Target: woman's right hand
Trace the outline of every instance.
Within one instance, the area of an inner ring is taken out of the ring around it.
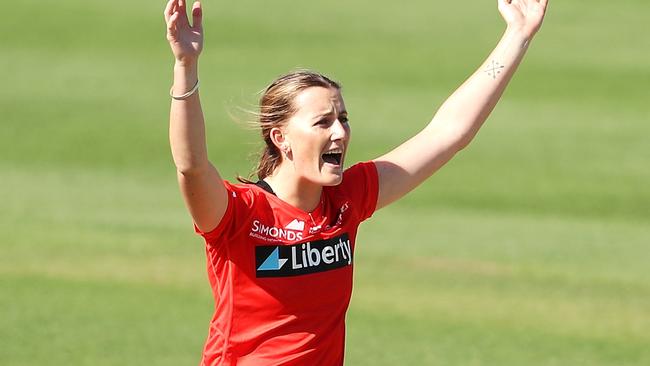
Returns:
[[[196,63],[203,47],[202,9],[199,1],[195,1],[192,7],[192,25],[190,25],[186,9],[186,0],[169,0],[164,12],[165,21],[167,26],[167,38],[177,63],[183,65],[188,65]]]
[[[518,31],[523,32],[524,36],[529,40],[534,36],[541,27],[548,4],[548,0],[498,0],[498,8],[508,27]]]

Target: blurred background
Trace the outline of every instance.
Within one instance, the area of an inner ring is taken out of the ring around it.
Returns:
[[[650,365],[650,144],[648,1],[551,1],[546,21],[505,95],[475,141],[442,170],[406,198],[379,212],[360,229],[355,261],[355,289],[348,317],[346,365]],[[203,242],[194,232],[177,189],[167,138],[168,111],[173,59],[164,36],[163,1],[27,1],[14,2],[0,24],[0,365],[198,365],[213,305],[206,276]],[[482,63],[505,29],[494,1],[433,2],[319,1],[207,1],[203,1],[206,41],[201,61],[201,93],[207,125],[210,157],[229,181],[252,170],[260,146],[258,134],[232,115],[255,106],[258,92],[277,76],[299,67],[313,68],[341,81],[354,132],[348,162],[372,159],[405,140],[425,126],[445,98]]]

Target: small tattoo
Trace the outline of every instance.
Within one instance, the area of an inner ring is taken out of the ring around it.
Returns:
[[[494,79],[496,79],[497,74],[501,73],[501,69],[502,69],[506,66],[504,66],[493,60],[490,67],[489,65],[486,70],[483,71],[485,72]]]

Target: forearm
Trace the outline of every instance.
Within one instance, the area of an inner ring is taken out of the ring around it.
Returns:
[[[185,174],[203,170],[209,165],[207,154],[204,120],[198,90],[186,99],[180,100],[172,99],[171,103],[169,136],[173,159],[178,171]],[[198,79],[198,65],[195,61],[189,65],[175,64],[174,69],[174,80],[172,90],[172,95],[181,95],[192,89]]]
[[[393,150],[375,160],[379,177],[379,194],[377,207],[382,207],[398,199],[414,188],[445,164],[460,150],[469,144],[500,98],[504,90],[522,59],[532,38],[540,28],[546,11],[548,0],[498,0],[498,9],[507,25],[507,30],[493,51],[486,60],[443,104],[425,129]]]
[[[438,133],[447,133],[447,142],[457,150],[464,148],[474,137],[497,103],[521,61],[527,49],[530,40],[524,33],[514,29],[508,28],[495,48],[485,61],[442,105],[426,129]]]

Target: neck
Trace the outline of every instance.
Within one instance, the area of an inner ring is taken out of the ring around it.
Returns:
[[[304,211],[309,212],[313,211],[319,205],[322,191],[322,186],[296,177],[292,169],[288,169],[281,165],[274,171],[273,175],[263,178],[271,187],[278,198],[291,205]]]

